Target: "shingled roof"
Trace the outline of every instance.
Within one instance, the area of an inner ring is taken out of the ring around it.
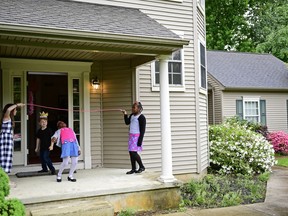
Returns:
[[[288,69],[284,62],[280,60],[272,55],[268,54],[245,53],[237,52],[215,51],[207,51],[207,66],[208,74],[212,75],[219,82],[226,88],[247,88],[270,89],[288,89]]]
[[[74,30],[86,32],[92,32],[129,35],[147,37],[165,38],[178,39],[179,37],[171,31],[154,20],[139,10],[131,8],[111,6],[63,0],[1,0],[0,9],[0,24],[16,25],[32,27],[43,27],[55,29]]]

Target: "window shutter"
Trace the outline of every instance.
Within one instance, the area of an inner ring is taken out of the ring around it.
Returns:
[[[240,119],[243,120],[243,100],[236,100],[236,115],[239,116]]]
[[[266,118],[266,100],[260,100],[260,121],[262,125],[267,125]]]

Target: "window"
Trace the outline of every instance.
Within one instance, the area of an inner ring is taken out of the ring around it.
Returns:
[[[184,66],[182,52],[183,51],[179,50],[174,52],[173,52],[168,61],[168,70],[169,82],[170,86],[177,87],[183,87],[183,64]],[[160,80],[160,75],[159,77],[160,69],[160,65],[159,61],[156,61],[151,64],[151,70],[153,74],[152,75],[154,79],[153,86],[159,86]]]
[[[14,134],[14,151],[21,151],[22,140],[21,137],[21,109],[17,109],[17,113],[15,117],[14,118],[15,123]],[[14,100],[12,101],[16,104],[17,103],[21,103],[21,89],[22,87],[21,82],[21,78],[19,77],[13,77],[13,96]]]
[[[253,122],[258,122],[262,124],[262,125],[266,125],[266,101],[264,100],[256,99],[252,99],[246,98],[248,99],[243,98],[243,100],[236,100],[236,114],[242,119],[244,119]]]
[[[207,81],[206,64],[206,51],[205,47],[201,41],[200,44],[200,87],[206,89],[207,85]]]
[[[73,114],[73,129],[76,135],[78,141],[80,146],[80,96],[79,79],[73,79]]]

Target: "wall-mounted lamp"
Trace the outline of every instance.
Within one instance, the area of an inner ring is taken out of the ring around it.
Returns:
[[[97,77],[96,78],[91,80],[91,84],[94,89],[98,89],[100,85],[100,83]]]

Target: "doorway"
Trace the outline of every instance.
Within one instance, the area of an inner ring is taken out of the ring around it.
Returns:
[[[68,77],[67,73],[29,72],[28,71],[27,78],[28,83],[27,88],[27,105],[28,103],[27,112],[28,116],[27,123],[27,145],[28,151],[27,160],[27,164],[40,164],[40,159],[39,155],[35,152],[36,142],[36,134],[39,128],[39,120],[40,112],[48,113],[48,125],[53,131],[53,132],[57,130],[56,122],[60,120],[69,124],[68,119],[68,112],[66,111],[68,108]],[[50,157],[53,162],[60,162],[61,149],[57,147],[54,147],[54,150],[50,152]],[[32,104],[36,106],[30,105]]]

